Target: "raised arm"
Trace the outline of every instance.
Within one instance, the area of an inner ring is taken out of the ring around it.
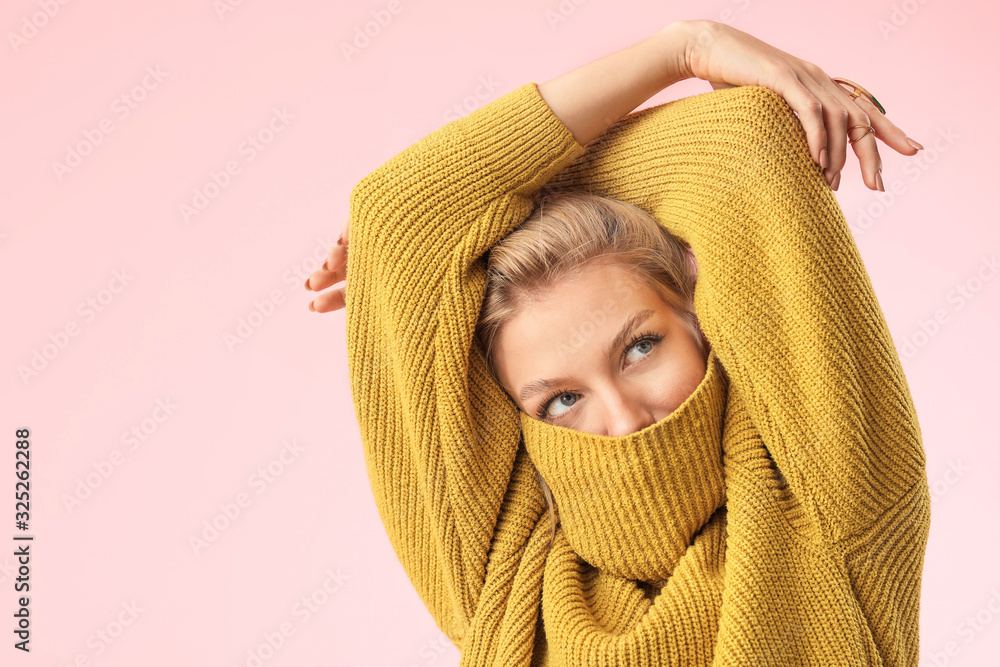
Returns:
[[[578,143],[586,145],[628,113],[662,90],[676,82],[691,77],[686,61],[695,32],[693,25],[687,22],[674,22],[640,43],[594,61],[538,86],[539,92],[552,111],[573,135]]]
[[[534,195],[553,179],[645,206],[663,220],[675,220],[697,252],[716,252],[705,283],[718,289],[701,291],[703,301],[743,287],[728,283],[722,265],[745,261],[741,251],[764,252],[748,219],[740,243],[724,251],[706,250],[732,243],[734,227],[716,227],[703,202],[660,199],[663,192],[685,192],[692,180],[718,179],[720,168],[729,169],[712,205],[725,207],[727,199],[754,196],[762,178],[779,178],[784,164],[773,162],[759,123],[776,117],[774,103],[757,88],[697,96],[658,107],[664,132],[647,132],[655,125],[634,123],[652,110],[620,118],[666,85],[691,75],[681,67],[696,51],[704,74],[726,60],[718,56],[710,67],[688,40],[703,33],[706,21],[674,23],[644,41],[539,86],[530,82],[463,118],[447,124],[389,160],[354,186],[350,203],[350,271],[343,246],[334,247],[327,267],[311,276],[307,286],[320,291],[347,277],[345,286],[316,297],[316,311],[325,312],[346,305],[349,379],[374,498],[391,543],[408,575],[441,629],[460,647],[482,593],[491,541],[519,442],[517,408],[490,374],[473,336],[486,285],[483,254],[531,213]],[[804,100],[804,92],[827,84],[792,84],[798,61],[783,53],[740,43],[729,54],[781,75],[780,83]],[[784,308],[801,297],[784,275],[779,287],[765,289],[759,306],[783,309],[760,320],[760,327],[782,326],[772,318],[791,316]],[[716,340],[739,346],[754,335],[746,314],[721,311],[715,327],[744,326],[741,331],[711,330]],[[763,367],[732,347],[725,358],[748,379]],[[610,165],[651,175],[641,188],[630,187]],[[789,142],[801,131],[785,106],[779,112]],[[780,447],[784,433],[776,422],[768,433],[791,460],[796,446]],[[711,80],[745,85],[743,69]],[[781,201],[793,218],[799,209],[786,192]],[[848,469],[857,458],[837,463],[838,470]],[[718,147],[732,160],[718,164]],[[876,343],[884,344],[885,329],[876,330]],[[743,152],[743,138],[757,149]],[[821,150],[817,143],[812,158],[819,163]],[[727,326],[722,315],[740,316]],[[822,387],[808,395],[819,402]],[[690,104],[699,113],[685,119]],[[797,160],[803,153],[783,152]],[[817,110],[802,108],[808,118]]]
[[[926,500],[925,460],[917,416],[893,341],[864,265],[836,199],[809,158],[804,131],[784,99],[765,87],[749,86],[686,98],[629,115],[590,146],[587,152],[547,184],[546,191],[581,188],[642,207],[693,248],[699,267],[695,304],[701,327],[722,361],[773,458],[830,542],[840,541],[872,528],[895,504],[915,498],[918,504]]]
[[[849,127],[871,125],[876,131],[851,145],[861,164],[864,181],[869,189],[883,189],[880,173],[882,165],[875,137],[902,154],[914,156],[923,146],[909,138],[863,95],[853,99],[820,68],[773,47],[748,34],[712,20],[675,21],[638,44],[588,64],[537,87],[550,110],[581,145],[585,145],[649,97],[678,80],[695,77],[709,81],[716,90],[738,86],[763,86],[783,97],[797,115],[806,132],[811,158],[823,167],[824,180],[836,191],[840,183],[840,172],[846,160]],[[339,244],[331,248],[326,267],[315,272],[306,283],[306,289],[323,290],[346,279],[346,248]],[[309,306],[312,311],[327,312],[345,307],[344,286],[321,293]],[[345,243],[349,236],[350,217],[341,233]]]
[[[469,628],[484,587],[488,554],[520,441],[517,408],[490,375],[473,333],[486,287],[484,253],[531,213],[534,194],[585,149],[541,95],[536,84],[528,83],[461,119],[451,122],[390,159],[354,187],[350,203],[349,269],[344,292],[350,383],[375,502],[397,556],[440,628],[460,647]],[[684,46],[678,31],[660,34],[548,84],[546,88],[584,141],[678,76],[674,67]],[[592,79],[592,97],[582,96],[574,85]],[[312,287],[322,289],[333,281],[321,272]],[[619,81],[608,75],[612,72],[626,73]]]

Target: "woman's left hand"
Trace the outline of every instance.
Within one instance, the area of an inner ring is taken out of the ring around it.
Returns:
[[[321,268],[313,272],[304,283],[305,290],[320,292],[337,283],[344,282],[343,286],[323,292],[307,305],[310,311],[323,313],[346,308],[346,283],[348,260],[348,248],[350,237],[350,219],[348,216],[336,244],[332,246]]]
[[[824,175],[833,190],[838,190],[841,172],[846,160],[849,126],[872,126],[875,130],[862,137],[863,128],[854,129],[849,136],[858,140],[851,145],[860,162],[864,183],[873,190],[884,190],[880,173],[882,166],[875,137],[901,154],[911,156],[917,154],[918,148],[910,144],[905,133],[897,127],[863,94],[852,99],[848,90],[833,80],[819,67],[775,48],[746,33],[721,23],[709,20],[687,21],[692,32],[686,55],[686,63],[690,76],[709,81],[715,90],[743,85],[760,85],[773,90],[784,98],[797,114],[806,132],[813,159],[824,168]]]

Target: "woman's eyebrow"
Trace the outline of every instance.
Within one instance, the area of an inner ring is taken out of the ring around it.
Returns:
[[[635,329],[656,313],[654,309],[645,309],[635,313],[627,319],[619,332],[605,350],[605,357],[610,357],[613,352],[621,347]],[[555,386],[568,382],[569,378],[562,377],[558,378],[535,380],[524,385],[519,394],[521,402],[525,403],[530,398]]]
[[[655,310],[651,309],[645,309],[635,313],[626,321],[621,329],[604,353],[605,357],[610,357],[613,352],[623,346],[633,330],[639,326],[653,315],[655,314]]]

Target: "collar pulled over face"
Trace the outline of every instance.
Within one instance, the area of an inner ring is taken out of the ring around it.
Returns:
[[[565,536],[576,552],[591,565],[625,578],[653,582],[667,579],[688,547],[725,501],[722,433],[729,379],[714,350],[710,349],[705,377],[687,399],[667,417],[643,429],[622,437],[591,434],[544,422],[521,411],[520,416],[526,451],[551,490]]]

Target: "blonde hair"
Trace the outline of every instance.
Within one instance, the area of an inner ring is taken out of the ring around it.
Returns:
[[[703,355],[707,354],[707,342],[700,329],[693,304],[696,275],[688,256],[689,244],[672,234],[647,212],[632,204],[579,191],[572,190],[540,195],[530,216],[487,252],[487,288],[476,331],[490,370],[497,380],[494,352],[497,337],[502,327],[526,305],[544,295],[547,290],[564,279],[574,277],[591,267],[613,263],[624,267],[656,291],[689,327]],[[550,547],[554,538],[556,519],[550,489],[536,468],[536,474],[544,494],[550,517]]]

